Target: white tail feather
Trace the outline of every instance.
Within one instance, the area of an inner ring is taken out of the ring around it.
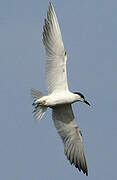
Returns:
[[[38,98],[40,98],[44,96],[44,94],[37,90],[32,88],[31,91],[31,95],[33,99]]]
[[[39,121],[40,120],[41,120],[45,113],[47,109],[47,107],[43,106],[39,106],[34,108],[36,109],[33,111],[35,119]]]
[[[35,108],[33,112],[34,114],[35,119],[39,121],[41,118],[42,120],[42,118],[44,115],[47,109],[47,107],[40,105],[34,105],[34,109]],[[44,96],[45,95],[37,90],[33,89],[31,89],[31,95],[34,100],[35,101],[40,98]]]

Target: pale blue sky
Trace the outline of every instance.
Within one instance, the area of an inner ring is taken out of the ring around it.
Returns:
[[[53,124],[50,109],[40,123],[36,123],[33,119],[32,112],[32,101],[30,95],[30,90],[32,87],[38,89],[43,92],[47,93],[45,82],[45,51],[42,42],[42,28],[49,2],[48,0],[1,0],[0,5],[0,92],[1,115],[0,126],[0,179],[5,180],[9,179],[16,180],[58,180],[63,179],[74,180],[78,179],[82,180],[87,179],[94,180],[108,180],[117,178],[116,168],[117,138],[117,48],[117,1],[113,0],[92,0],[52,1],[56,11],[60,23],[65,46],[68,56],[68,74],[69,86],[72,91],[81,91],[92,105],[92,108],[81,103],[77,103],[73,106],[75,115],[84,137],[84,144],[89,171],[89,175],[87,178],[69,163],[64,155],[64,150],[62,142]]]

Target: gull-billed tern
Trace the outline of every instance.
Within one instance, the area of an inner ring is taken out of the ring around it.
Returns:
[[[52,117],[56,128],[64,144],[64,151],[67,158],[70,162],[72,164],[80,171],[82,170],[84,174],[88,175],[88,171],[84,150],[82,140],[82,134],[78,126],[73,113],[72,107],[72,103],[79,101],[87,104],[90,105],[85,99],[84,95],[82,93],[78,92],[70,92],[68,88],[67,77],[66,66],[67,58],[67,54],[65,50],[60,29],[55,11],[53,7],[52,3],[49,4],[49,9],[47,13],[47,18],[44,23],[43,30],[43,41],[45,48],[47,57],[46,66],[46,77],[49,94],[45,95],[39,91],[34,89],[31,90],[32,97],[34,98],[33,107],[34,105],[34,115],[37,120],[41,119],[45,113],[48,107],[52,109]]]

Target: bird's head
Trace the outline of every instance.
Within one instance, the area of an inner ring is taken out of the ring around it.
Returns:
[[[90,106],[89,102],[85,100],[85,98],[83,94],[79,92],[72,92],[77,95],[77,100],[85,103],[89,105]]]

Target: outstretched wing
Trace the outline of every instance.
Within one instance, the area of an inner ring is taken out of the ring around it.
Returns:
[[[88,175],[87,163],[86,162],[83,145],[82,142],[82,135],[80,130],[78,126],[77,125],[76,121],[74,118],[74,116],[71,105],[64,105],[62,106],[53,108],[53,119],[56,129],[57,127],[58,132],[62,139],[64,144],[64,151],[67,158],[70,162],[70,163],[75,165],[75,167],[79,169],[80,172],[82,170],[84,174]]]
[[[47,57],[46,70],[46,74],[47,84],[49,92],[50,93],[54,92],[67,90],[68,88],[67,80],[66,65],[67,56],[65,51],[64,49],[64,45],[63,43],[59,25],[52,3],[50,3],[48,12],[47,13],[47,19],[45,19],[45,23],[43,29],[43,44],[44,42]]]

